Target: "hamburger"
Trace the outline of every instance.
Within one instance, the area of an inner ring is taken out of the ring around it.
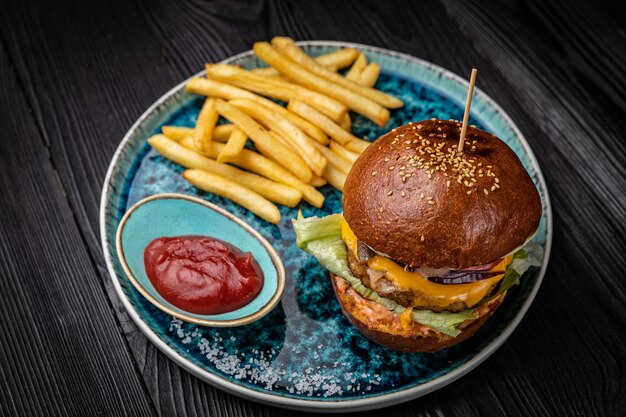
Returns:
[[[529,242],[538,229],[542,209],[540,198],[532,180],[513,151],[495,135],[472,127],[467,130],[463,152],[457,152],[461,122],[432,119],[399,127],[377,139],[355,162],[345,181],[342,200],[343,215],[293,220],[299,246],[316,257],[330,271],[332,285],[342,310],[352,324],[374,342],[396,350],[418,352],[432,352],[455,345],[475,334],[502,303],[509,289],[530,266],[539,266],[543,255],[540,246]]]

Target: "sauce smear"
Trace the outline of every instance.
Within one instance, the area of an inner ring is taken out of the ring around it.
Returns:
[[[154,287],[163,298],[177,307],[192,313],[206,315],[219,314],[233,311],[246,305],[260,293],[264,282],[263,272],[250,253],[245,253],[232,245],[211,237],[190,235],[192,236],[163,237],[153,240],[144,250],[144,262],[147,274]]]

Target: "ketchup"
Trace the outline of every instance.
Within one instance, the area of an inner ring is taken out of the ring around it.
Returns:
[[[176,237],[163,237],[153,240],[144,250],[144,262],[147,274],[154,287],[164,299],[179,308],[192,313],[206,315],[219,314],[233,311],[246,305],[260,293],[264,282],[263,272],[250,253],[245,253],[234,246],[220,240],[205,236],[180,236]]]

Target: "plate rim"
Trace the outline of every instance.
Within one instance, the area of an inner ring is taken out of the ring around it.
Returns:
[[[116,292],[130,317],[149,340],[175,363],[202,380],[217,388],[239,397],[269,405],[296,410],[305,410],[319,412],[347,412],[362,411],[391,406],[420,397],[443,387],[459,379],[481,364],[497,350],[509,337],[517,327],[529,309],[543,281],[550,257],[553,234],[553,219],[549,194],[544,177],[535,155],[525,137],[507,113],[488,95],[477,87],[474,93],[496,110],[520,141],[535,171],[538,182],[544,193],[546,216],[546,237],[544,253],[544,261],[538,273],[537,280],[515,317],[511,320],[497,337],[471,359],[453,370],[425,383],[405,389],[370,397],[336,401],[299,399],[274,395],[238,385],[220,376],[211,373],[186,359],[161,339],[139,315],[124,292],[113,266],[112,254],[107,248],[106,218],[105,213],[112,175],[118,160],[124,148],[141,124],[160,106],[173,95],[177,93],[190,79],[206,74],[203,70],[184,80],[166,92],[142,113],[125,134],[113,155],[105,176],[101,194],[100,211],[100,237],[106,265]],[[309,40],[296,42],[303,46],[317,46],[350,47],[397,57],[445,74],[449,78],[464,85],[469,85],[468,81],[448,69],[408,54],[380,47],[350,42],[326,40]],[[252,49],[227,57],[222,63],[228,63],[254,55]]]

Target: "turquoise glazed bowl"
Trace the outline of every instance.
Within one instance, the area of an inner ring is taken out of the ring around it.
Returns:
[[[539,230],[533,240],[544,248],[543,266],[528,271],[517,286],[510,290],[502,306],[472,338],[451,348],[435,353],[400,353],[376,345],[359,333],[342,314],[327,273],[314,258],[297,248],[291,222],[300,209],[305,217],[341,212],[341,194],[327,185],[320,189],[326,197],[322,210],[303,203],[294,209],[280,207],[282,219],[278,225],[269,224],[236,204],[193,187],[181,177],[182,167],[164,159],[147,145],[146,140],[164,125],[194,126],[203,99],[186,93],[183,82],[167,93],[145,112],[126,134],[114,156],[105,180],[101,203],[101,236],[106,261],[115,288],[130,316],[150,340],[175,362],[204,381],[231,393],[256,401],[294,409],[333,412],[357,411],[383,407],[413,399],[449,384],[480,364],[505,342],[531,305],[546,270],[552,239],[552,221],[549,197],[539,166],[524,136],[501,108],[480,89],[475,90],[470,123],[496,134],[516,152],[540,193],[543,209]],[[125,272],[116,250],[116,231],[126,212],[138,201],[159,193],[182,193],[206,200],[244,220],[273,246],[284,264],[286,275],[285,291],[278,305],[263,318],[245,326],[224,328],[204,327],[185,322],[157,308],[138,291]],[[404,54],[369,46],[325,41],[300,43],[312,56],[326,53],[341,47],[355,47],[380,64],[382,71],[376,87],[402,99],[406,106],[392,111],[388,125],[381,129],[362,117],[353,115],[353,133],[372,141],[395,126],[430,118],[461,119],[468,86],[464,79],[432,64]],[[249,51],[230,58],[226,62],[249,68],[261,66],[261,62]]]
[[[244,325],[260,319],[275,307],[283,293],[285,285],[285,271],[279,256],[268,241],[249,225],[227,211],[201,199],[181,194],[158,194],[141,200],[128,210],[119,224],[116,240],[116,246],[118,258],[129,280],[144,297],[163,312],[187,322],[208,326],[224,327]],[[201,235],[213,237],[231,244],[245,252],[250,252],[261,268],[264,275],[264,285],[259,295],[248,304],[234,311],[217,315],[199,315],[184,311],[168,302],[156,291],[146,273],[143,256],[144,250],[152,240],[162,237],[182,236],[183,235]]]

